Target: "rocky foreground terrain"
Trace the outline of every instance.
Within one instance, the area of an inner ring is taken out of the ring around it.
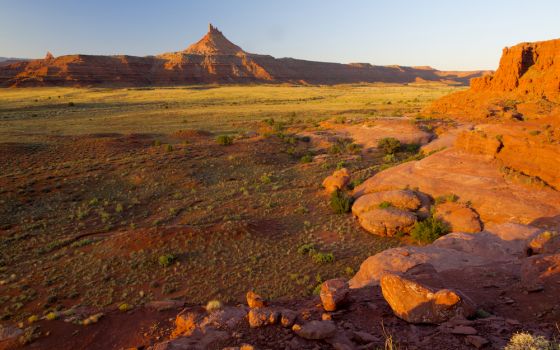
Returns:
[[[0,65],[0,86],[11,87],[48,86],[163,86],[199,83],[285,83],[330,84],[372,82],[382,82],[405,83],[419,81],[438,81],[453,84],[467,85],[471,78],[480,76],[489,72],[479,71],[465,72],[439,71],[429,67],[377,66],[365,63],[346,64],[317,62],[286,58],[279,59],[266,55],[250,54],[231,42],[216,28],[210,25],[208,33],[198,42],[182,51],[144,57],[125,56],[70,55],[55,57],[49,53],[44,59]]]

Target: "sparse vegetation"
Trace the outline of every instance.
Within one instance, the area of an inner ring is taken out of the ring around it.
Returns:
[[[527,332],[520,332],[513,335],[506,346],[505,346],[504,350],[556,350],[560,349],[560,344],[557,344],[546,339],[545,337],[533,335]]]
[[[379,140],[378,143],[378,148],[384,152],[384,154],[388,155],[392,155],[396,153],[399,149],[401,146],[401,144],[399,140],[395,138],[390,137],[388,138],[384,138]]]
[[[225,135],[220,135],[216,138],[216,142],[220,145],[226,146],[234,144],[233,143],[233,139],[231,136]]]
[[[342,214],[347,213],[350,211],[352,203],[352,198],[342,191],[338,189],[332,193],[330,199],[330,205],[334,213],[338,214]]]
[[[163,267],[167,267],[173,264],[176,260],[176,256],[172,254],[167,254],[159,256],[158,261],[159,265]]]
[[[425,243],[430,243],[442,236],[449,233],[449,227],[446,223],[433,216],[429,216],[426,220],[417,222],[413,228],[410,234],[411,237],[418,242]]]

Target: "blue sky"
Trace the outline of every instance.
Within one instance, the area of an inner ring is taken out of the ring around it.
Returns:
[[[19,57],[43,57],[48,49],[56,56],[73,53],[146,55],[181,50],[206,33],[208,21],[220,28],[229,39],[249,52],[321,61],[340,62],[366,62],[374,64],[429,65],[441,69],[495,69],[503,47],[526,41],[546,40],[560,37],[560,0],[554,0],[430,0],[236,0],[150,0],[0,0],[0,56]]]

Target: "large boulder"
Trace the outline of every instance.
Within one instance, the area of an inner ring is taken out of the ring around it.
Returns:
[[[455,202],[445,202],[436,206],[435,215],[438,218],[448,224],[452,232],[459,232],[474,233],[482,231],[482,226],[478,214],[472,209],[461,203]]]
[[[350,180],[350,173],[346,168],[342,168],[342,169],[334,171],[333,174],[324,179],[322,184],[328,193],[331,193],[335,191],[344,189]]]
[[[207,329],[220,328],[233,328],[243,321],[247,314],[246,308],[242,307],[232,307],[228,306],[208,313],[198,308],[189,308],[185,309],[178,314],[175,320],[175,328],[172,333],[172,337],[186,336],[190,336],[199,331],[205,332]]]
[[[405,233],[410,232],[417,220],[416,214],[396,208],[390,207],[388,208],[381,208],[373,209],[369,211],[361,213],[358,217],[360,225],[369,232],[377,235],[386,236],[393,236],[400,232]]]
[[[426,286],[412,280],[403,277],[397,274],[385,274],[381,279],[381,287],[383,296],[392,309],[396,316],[408,322],[415,323],[428,323],[437,324],[445,322],[454,317],[469,317],[473,315],[476,310],[474,303],[468,298],[457,291],[446,289],[437,289]]]
[[[326,281],[321,285],[320,296],[322,302],[323,308],[327,311],[335,311],[340,304],[344,302],[346,298],[349,291],[348,283],[343,279],[332,279]]]
[[[352,212],[356,217],[363,213],[374,209],[378,209],[382,203],[387,203],[394,207],[406,210],[416,211],[420,207],[422,203],[416,194],[410,190],[394,190],[390,191],[385,191],[370,193],[357,198],[352,207]]]
[[[377,285],[384,274],[389,273],[394,273],[405,272],[418,265],[428,263],[433,265],[437,272],[455,269],[460,269],[466,266],[480,266],[488,264],[488,259],[478,256],[452,249],[444,248],[429,245],[423,247],[411,246],[388,249],[382,252],[367,258],[361,265],[359,270],[348,283],[351,289]]]

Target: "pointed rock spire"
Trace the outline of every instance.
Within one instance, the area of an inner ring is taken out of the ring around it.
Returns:
[[[51,52],[49,51],[48,51],[44,59],[47,60],[53,60],[55,58]]]
[[[210,22],[208,29],[208,33],[200,40],[196,43],[188,47],[184,52],[188,54],[203,55],[232,55],[243,54],[244,52],[240,47],[234,44],[227,39],[218,28],[214,26]]]

